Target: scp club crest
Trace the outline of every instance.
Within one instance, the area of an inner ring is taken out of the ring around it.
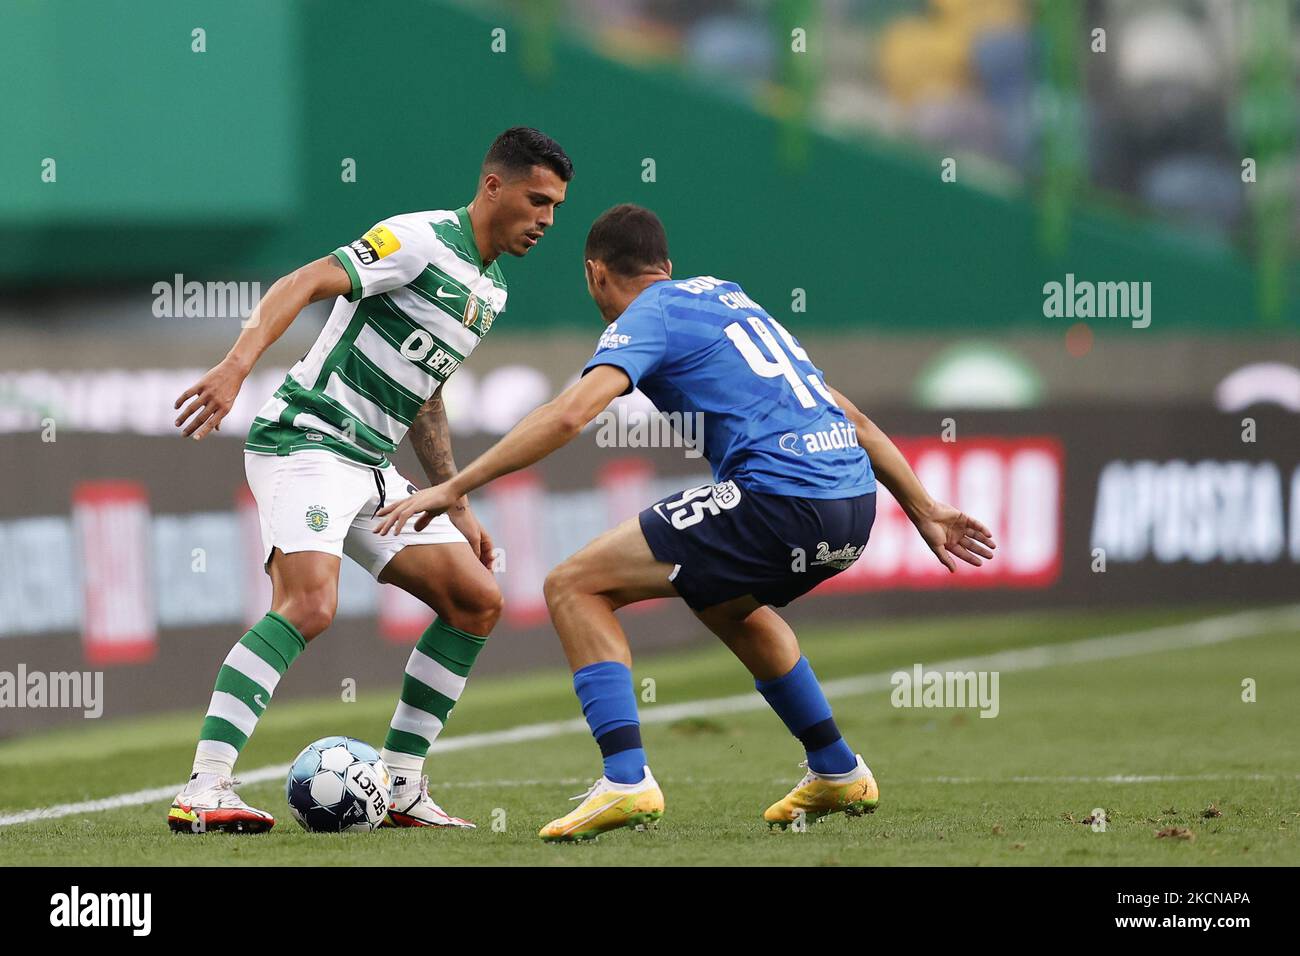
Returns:
[[[495,314],[490,306],[474,294],[469,294],[467,299],[462,321],[465,328],[473,328],[476,323],[481,323],[481,333],[486,334],[495,318]]]

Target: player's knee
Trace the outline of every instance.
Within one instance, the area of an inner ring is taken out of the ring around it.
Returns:
[[[494,581],[489,586],[478,589],[474,600],[469,609],[469,613],[473,618],[473,627],[463,629],[480,636],[487,636],[499,621],[504,607],[504,597]]]
[[[578,563],[571,560],[563,562],[549,572],[544,582],[543,591],[547,605],[552,611],[567,599],[580,592],[582,576]]]
[[[310,640],[322,633],[331,625],[335,615],[337,604],[337,594],[335,589],[320,588],[298,592],[287,597],[275,610],[296,627],[305,640]]]
[[[452,626],[478,636],[487,636],[499,621],[504,607],[504,598],[494,579],[489,579],[457,595],[455,604],[444,617]]]

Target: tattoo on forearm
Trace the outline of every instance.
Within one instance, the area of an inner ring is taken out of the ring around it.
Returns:
[[[452,478],[458,471],[452,453],[449,429],[444,404],[439,390],[421,407],[410,430],[410,436],[413,447],[430,483],[435,486]]]

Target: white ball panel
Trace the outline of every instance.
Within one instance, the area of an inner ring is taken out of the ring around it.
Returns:
[[[344,780],[339,774],[329,771],[321,771],[313,777],[310,787],[312,798],[320,805],[333,808],[343,797],[344,793]]]
[[[321,752],[321,769],[341,772],[345,770],[354,762],[355,758],[345,746],[335,746]]]

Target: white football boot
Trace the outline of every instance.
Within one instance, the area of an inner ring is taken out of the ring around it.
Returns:
[[[467,820],[449,815],[428,795],[428,776],[423,776],[418,779],[394,775],[388,813],[381,825],[385,827],[433,827],[474,829],[475,824]]]
[[[174,800],[168,815],[168,825],[174,831],[180,833],[201,833],[209,831],[251,833],[266,832],[274,826],[275,821],[271,814],[246,804],[233,789],[240,782],[228,776],[216,774],[195,774]]]

